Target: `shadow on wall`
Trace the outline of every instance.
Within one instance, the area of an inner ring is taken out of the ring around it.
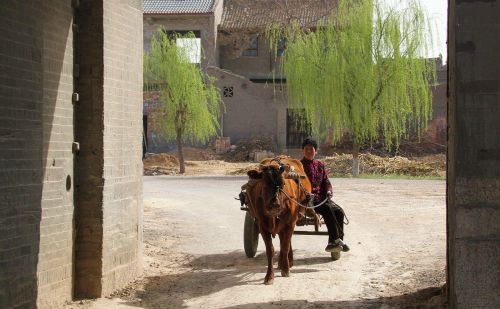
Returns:
[[[63,128],[54,126],[57,100],[61,100],[60,88],[68,92],[71,106],[72,75],[68,81],[62,81],[64,59],[67,52],[66,42],[71,32],[72,17],[70,4],[62,4],[58,1],[53,0],[35,3],[20,1],[3,1],[0,5],[0,19],[11,25],[3,29],[0,38],[0,63],[4,77],[0,82],[0,164],[1,171],[0,184],[0,308],[21,307],[32,308],[37,306],[37,299],[43,298],[44,288],[49,291],[52,276],[49,264],[56,265],[61,257],[53,246],[56,241],[67,242],[70,252],[64,256],[71,262],[72,208],[68,210],[71,214],[69,221],[69,239],[59,239],[60,225],[49,218],[46,225],[42,225],[42,208],[44,217],[57,212],[57,208],[72,203],[72,194],[67,197],[64,167],[68,162],[60,158],[63,151],[54,151],[55,144],[62,145]],[[70,271],[57,281],[67,280],[70,286],[62,288],[71,292],[71,264]],[[56,8],[65,10],[69,7],[69,14],[47,13]],[[72,111],[70,111],[68,127],[72,138]],[[59,293],[54,298],[72,297]],[[55,139],[56,143],[49,148],[50,139]],[[60,155],[49,157],[50,152]],[[72,170],[72,154],[70,165]]]

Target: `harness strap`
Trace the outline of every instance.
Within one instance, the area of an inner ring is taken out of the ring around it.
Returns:
[[[335,207],[339,209],[343,214],[346,221],[342,222],[346,225],[348,225],[350,221],[349,220],[344,211],[343,208],[332,200],[327,197],[320,203],[316,205],[312,206],[308,205],[304,205],[295,199],[289,196],[283,189],[279,189],[288,199],[294,202],[299,206],[308,209],[314,209],[321,206],[329,200],[333,205]],[[309,202],[313,201],[312,197]]]

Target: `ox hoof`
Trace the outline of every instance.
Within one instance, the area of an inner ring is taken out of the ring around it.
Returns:
[[[264,284],[267,285],[272,285],[274,283],[274,279],[265,279]]]
[[[285,271],[287,272],[283,271],[281,273],[282,277],[289,277],[290,275],[290,271]]]

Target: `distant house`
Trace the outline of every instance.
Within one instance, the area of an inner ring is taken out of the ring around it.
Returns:
[[[266,28],[273,21],[285,22],[295,20],[306,26],[314,27],[319,20],[328,16],[337,0],[290,0],[286,1],[260,0],[193,0],[189,1],[167,0],[144,0],[144,49],[148,52],[151,38],[158,27],[162,27],[168,32],[184,33],[189,31],[193,32],[200,41],[203,52],[201,66],[210,74],[216,77],[224,99],[225,111],[221,120],[221,136],[229,137],[233,143],[242,138],[257,138],[261,136],[272,137],[277,149],[284,152],[288,149],[299,147],[302,140],[308,133],[306,128],[301,128],[299,123],[288,108],[282,90],[287,80],[276,75],[279,85],[275,90],[272,80],[272,70],[279,72],[278,63],[270,53],[268,42],[263,35]],[[146,93],[144,109],[148,140],[157,139],[156,143],[150,143],[150,150],[162,148],[152,127],[147,124],[148,117],[158,104],[158,93]]]
[[[282,23],[296,21],[305,27],[314,28],[320,20],[327,18],[335,7],[337,0],[189,0],[182,1],[174,0],[144,0],[144,49],[148,51],[152,36],[158,27],[162,27],[168,32],[184,33],[191,30],[200,40],[202,51],[201,67],[216,78],[225,103],[225,112],[221,119],[221,135],[230,138],[232,143],[243,138],[257,138],[263,136],[272,137],[276,147],[280,152],[286,152],[291,149],[300,147],[301,140],[309,134],[307,126],[301,127],[301,123],[288,107],[284,92],[286,85],[286,77],[279,75],[279,58],[275,59],[271,54],[268,43],[263,34],[270,23],[278,21]],[[145,96],[145,122],[150,112],[158,103],[155,95],[150,93]],[[277,88],[273,86],[273,70],[278,74],[274,77],[277,82]],[[154,139],[154,130],[149,130],[148,137]],[[440,93],[442,89],[437,86],[436,93]],[[150,147],[154,152],[155,148],[154,142]]]

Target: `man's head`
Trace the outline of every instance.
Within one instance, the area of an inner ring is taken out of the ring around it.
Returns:
[[[317,142],[313,139],[309,137],[303,141],[302,146],[304,157],[309,160],[313,160],[317,153],[318,146]]]

